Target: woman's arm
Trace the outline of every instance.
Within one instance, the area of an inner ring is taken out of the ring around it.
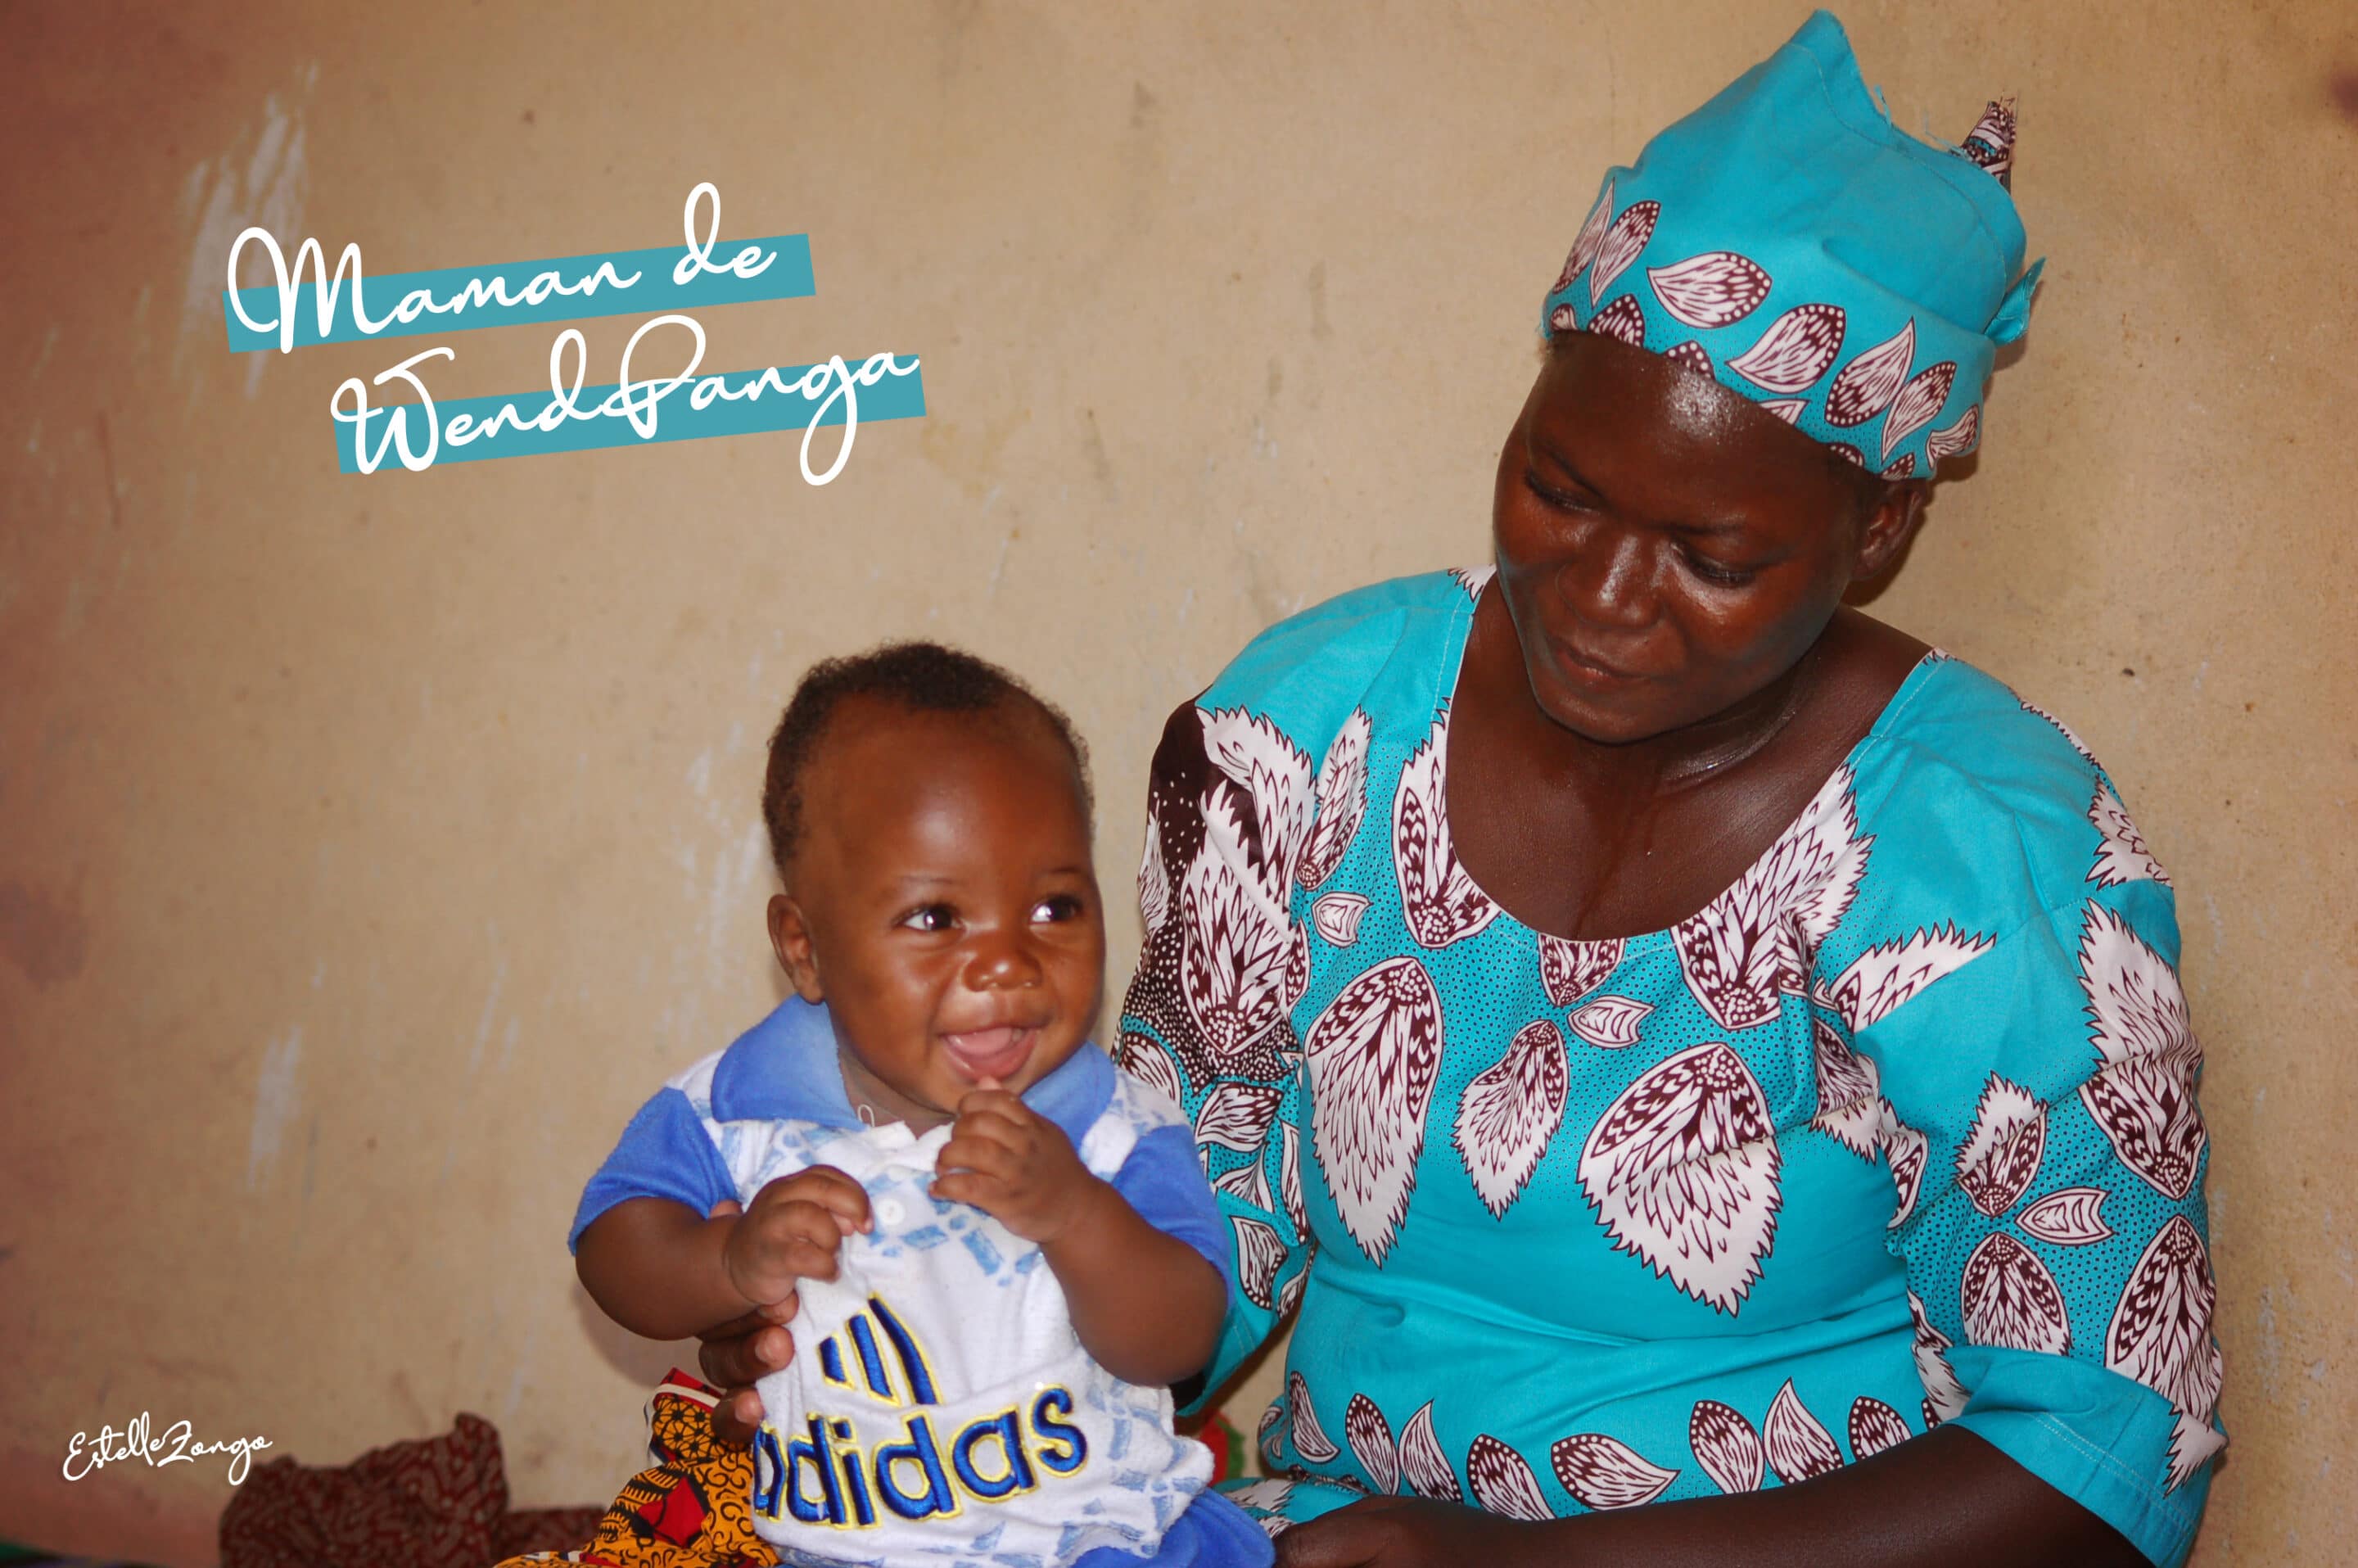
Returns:
[[[1455,1505],[1408,1498],[1373,1498],[1288,1530],[1279,1540],[1281,1568],[1450,1568],[1475,1562],[1497,1568],[1585,1568],[1588,1564],[1645,1563],[1648,1568],[1822,1568],[1833,1563],[1898,1568],[2144,1568],[2143,1554],[2104,1522],[1966,1431],[1945,1427],[1807,1482],[1737,1496],[1692,1499],[1533,1524],[1515,1522]]]

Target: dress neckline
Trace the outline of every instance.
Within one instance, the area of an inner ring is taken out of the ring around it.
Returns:
[[[1487,889],[1459,860],[1458,867],[1473,888],[1498,912],[1498,917],[1533,938],[1590,950],[1619,946],[1625,953],[1666,944],[1680,926],[1705,913],[1754,876],[1817,809],[1828,782],[1845,768],[1855,776],[1860,760],[1920,694],[1933,671],[1952,657],[1936,646],[1914,665],[1877,714],[1871,727],[1821,779],[1810,798],[1733,880],[1694,910],[1666,926],[1624,936],[1578,938],[1560,935],[1528,925]],[[1455,838],[1448,818],[1448,724],[1475,617],[1483,598],[1496,589],[1495,574],[1485,571],[1476,584],[1467,584],[1470,573],[1450,573],[1455,580],[1473,590],[1457,594],[1433,701],[1433,719],[1444,726],[1439,816],[1453,845]]]

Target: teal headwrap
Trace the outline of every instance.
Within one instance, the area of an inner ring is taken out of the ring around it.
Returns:
[[[1972,450],[1979,442],[1982,400],[1998,346],[2021,336],[2041,263],[2024,270],[2025,235],[2007,186],[2014,125],[2010,104],[1995,103],[1960,149],[1936,148],[1898,130],[1867,89],[1840,22],[1820,10],[1780,49],[1648,144],[1634,168],[1614,168],[1542,310],[1543,331],[1582,329],[1662,353],[1752,400],[1854,460],[1890,478],[1930,477],[1939,460]]]

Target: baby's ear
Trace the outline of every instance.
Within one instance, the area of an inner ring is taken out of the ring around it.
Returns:
[[[815,946],[806,917],[790,893],[773,894],[767,905],[768,928],[776,957],[799,998],[817,1004],[825,1000]]]

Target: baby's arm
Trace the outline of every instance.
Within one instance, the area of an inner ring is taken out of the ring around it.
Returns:
[[[786,1301],[800,1278],[833,1279],[842,1237],[870,1227],[867,1195],[840,1171],[821,1165],[766,1184],[741,1214],[708,1218],[669,1198],[638,1197],[617,1203],[585,1227],[576,1246],[577,1270],[584,1288],[614,1322],[642,1336],[669,1340],[704,1333],[755,1309]]]
[[[1123,1380],[1145,1386],[1167,1385],[1198,1373],[1212,1357],[1226,1308],[1227,1287],[1218,1270],[1193,1247],[1149,1224],[1114,1187],[1085,1168],[1064,1131],[1004,1090],[983,1087],[960,1102],[956,1130],[940,1155],[935,1194],[984,1209],[1018,1235],[1039,1244],[1064,1291],[1078,1338],[1095,1359]]]

